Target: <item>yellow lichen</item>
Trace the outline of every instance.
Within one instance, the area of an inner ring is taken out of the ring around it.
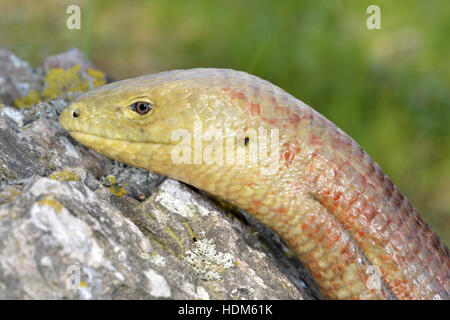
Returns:
[[[65,170],[65,171],[53,173],[49,176],[50,179],[67,182],[70,181],[78,181],[80,180],[76,173],[77,172],[71,171]]]
[[[111,184],[116,185],[117,185],[117,180],[115,176],[113,175],[109,175],[107,176],[106,177],[106,178]]]
[[[115,196],[121,197],[127,194],[127,191],[122,187],[110,186],[108,188],[112,194],[117,195]]]
[[[14,102],[14,106],[17,108],[26,108],[36,104],[41,100],[41,96],[40,93],[34,90],[30,90],[27,96],[17,98]]]
[[[79,286],[80,288],[84,288],[88,287],[85,281],[83,280],[81,280]]]
[[[106,80],[105,73],[104,73],[101,71],[90,68],[89,68],[87,72],[90,77],[91,75],[92,79],[92,83],[94,87],[95,87],[106,84]]]
[[[53,99],[61,95],[62,92],[75,92],[79,91],[83,92],[89,89],[89,83],[85,80],[80,77],[79,73],[80,67],[79,65],[76,65],[66,70],[62,68],[55,68],[50,70],[46,76],[44,80],[46,84],[46,87],[42,93],[43,96],[48,98]]]
[[[290,295],[292,292],[290,287],[288,286],[287,285],[284,281],[281,281],[281,284],[284,289],[289,292]]]
[[[9,203],[13,201],[17,196],[21,194],[21,191],[15,188],[10,186],[6,186],[6,187],[4,190],[0,191],[0,199],[1,201],[3,197]]]
[[[115,176],[113,175],[110,175],[106,176],[107,181],[113,185],[108,187],[108,188],[110,191],[110,192],[119,197],[121,197],[127,194],[127,192],[124,188],[125,185],[126,187],[126,184],[121,185],[123,186],[118,186],[117,180]]]
[[[85,92],[98,86],[106,84],[106,79],[105,74],[101,71],[90,68],[88,69],[86,74],[80,72],[80,65],[75,65],[69,69],[57,68],[50,69],[44,79],[44,90],[41,92],[31,90],[26,97],[20,97],[14,101],[14,105],[18,108],[28,107],[35,104],[40,101],[48,101],[59,97],[62,98],[73,98],[73,93],[80,92]]]
[[[295,252],[290,249],[286,248],[285,252],[284,252],[287,257],[292,258],[296,256]]]
[[[174,239],[177,243],[181,249],[182,250],[184,250],[183,242],[182,239],[178,238],[176,233],[168,226],[166,225],[164,228],[165,233]]]
[[[193,230],[190,225],[187,221],[186,221],[182,223],[186,228],[190,237],[194,242],[195,240],[196,242],[197,238]]]
[[[46,205],[49,206],[54,209],[56,213],[60,213],[62,211],[63,207],[63,206],[61,203],[54,199],[53,195],[48,195],[44,197],[44,198],[37,202],[38,204],[42,206]]]

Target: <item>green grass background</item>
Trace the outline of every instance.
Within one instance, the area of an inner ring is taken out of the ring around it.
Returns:
[[[381,166],[445,241],[450,245],[450,40],[450,0],[371,1],[359,0],[270,1],[266,0],[180,1],[87,1],[44,0],[40,1],[0,0],[0,47],[8,48],[24,59],[36,66],[47,56],[75,47],[82,49],[94,62],[98,68],[119,79],[170,69],[198,67],[224,67],[248,71],[274,83],[315,108],[352,136]],[[81,30],[68,30],[65,26],[67,16],[66,9],[69,4],[78,4],[82,10]],[[381,30],[366,29],[367,7],[371,4],[378,4],[381,9]]]

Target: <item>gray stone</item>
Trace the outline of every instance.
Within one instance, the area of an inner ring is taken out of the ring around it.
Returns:
[[[29,64],[18,57],[11,52],[5,49],[0,49],[0,103],[11,105],[18,97],[27,95],[30,90],[38,91],[42,88],[43,84],[42,78],[33,70]]]
[[[48,73],[50,69],[59,68],[68,69],[76,65],[79,65],[82,72],[86,72],[90,68],[96,69],[94,65],[87,57],[82,51],[77,48],[72,48],[64,52],[50,56],[44,59],[42,66],[45,72]]]

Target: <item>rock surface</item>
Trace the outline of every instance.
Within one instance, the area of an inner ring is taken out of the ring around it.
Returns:
[[[94,65],[78,52],[70,52],[46,59],[39,73],[7,50],[0,50],[0,299],[285,299],[309,299],[320,298],[316,288],[299,263],[276,235],[243,213],[233,214],[217,201],[187,185],[158,175],[124,165],[105,158],[77,143],[62,130],[57,120],[60,113],[79,92],[68,95],[64,92],[58,93],[56,98],[44,99],[45,94],[36,94],[41,100],[26,108],[14,109],[13,104],[32,90],[41,91],[50,86],[45,77],[56,67],[68,69],[79,63],[83,64],[78,71],[83,79],[100,74],[90,69]]]

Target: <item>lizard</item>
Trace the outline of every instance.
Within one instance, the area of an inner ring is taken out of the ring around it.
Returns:
[[[269,82],[244,72],[227,69],[199,68],[195,69],[167,71],[111,83],[94,89],[82,95],[63,111],[60,117],[60,125],[76,140],[110,158],[182,181],[239,207],[276,232],[293,250],[312,275],[324,297],[330,299],[449,299],[450,285],[450,267],[449,250],[414,207],[398,189],[380,167],[351,137],[311,107]],[[222,132],[223,137],[236,137],[236,142],[228,150],[235,155],[244,153],[241,163],[226,162],[219,151],[224,141],[218,142],[202,132]],[[273,133],[276,141],[268,161],[251,161],[262,139],[254,133]],[[376,286],[373,281],[374,273],[380,277]],[[189,137],[180,142],[180,138],[183,134]],[[201,159],[208,154],[214,159]]]

